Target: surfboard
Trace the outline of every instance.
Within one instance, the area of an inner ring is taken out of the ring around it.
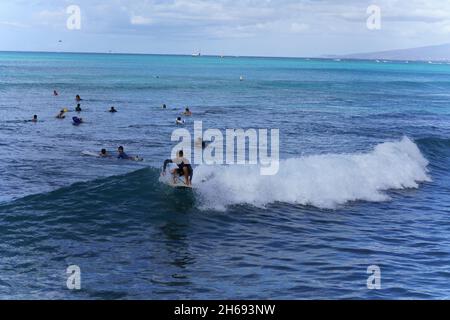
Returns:
[[[88,151],[83,151],[80,153],[84,156],[96,157],[98,158],[100,157],[99,153]]]
[[[174,182],[172,174],[168,173],[170,174],[163,175],[161,174],[159,181],[173,188],[177,188],[192,189],[192,185],[190,186],[186,185],[184,181],[184,179],[182,176],[181,178],[177,177],[175,182]]]
[[[173,179],[171,179],[172,181],[167,183],[170,187],[174,188],[178,188],[183,189],[181,188],[188,189],[192,189],[192,185],[190,186],[186,185],[184,182],[179,179],[178,178],[176,183],[173,183]]]
[[[138,162],[140,162],[144,161],[144,159],[138,156],[134,156],[132,157],[131,157],[128,159],[127,160]]]
[[[83,151],[80,153],[84,156],[86,156],[100,158],[100,157],[99,153],[90,151]],[[141,157],[137,156],[133,156],[126,160],[137,162],[141,162],[145,160]],[[116,157],[109,155],[111,156],[105,157],[108,158],[116,158]]]

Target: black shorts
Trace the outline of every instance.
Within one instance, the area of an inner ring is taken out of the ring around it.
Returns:
[[[192,179],[193,173],[193,169],[191,165],[189,164],[181,164],[177,170],[176,168],[176,173],[180,176],[184,176],[184,167],[187,167],[188,171],[188,172],[190,179]]]

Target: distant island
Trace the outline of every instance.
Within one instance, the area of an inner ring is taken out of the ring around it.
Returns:
[[[385,51],[366,53],[362,53],[336,56],[336,55],[331,56],[327,56],[327,58],[359,59],[376,60],[394,60],[417,61],[450,61],[450,43],[448,44],[440,45],[406,49],[395,50]]]

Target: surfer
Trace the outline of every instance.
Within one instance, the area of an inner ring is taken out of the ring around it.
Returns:
[[[143,158],[138,156],[139,155],[134,156],[130,156],[125,153],[124,150],[123,146],[119,146],[118,149],[118,154],[117,159],[127,160],[139,162],[144,161],[144,159]]]
[[[112,106],[109,111],[111,113],[116,113],[117,111],[114,106]]]
[[[177,117],[176,122],[177,125],[182,125],[186,122],[180,117]]]
[[[74,117],[72,118],[73,122],[74,123],[72,124],[77,126],[83,123],[83,119],[82,118]]]
[[[184,113],[182,113],[186,116],[192,116],[192,113],[188,107],[186,107]]]
[[[195,146],[198,147],[200,147],[201,146],[203,150],[207,148],[206,147],[212,142],[210,141],[204,141],[200,136],[195,142]]]
[[[53,94],[54,96],[58,96],[58,92],[55,90],[54,89]]]
[[[79,96],[81,95],[76,95],[75,101],[76,100],[78,102],[82,101],[81,97]]]
[[[65,117],[65,111],[63,108],[58,115],[55,117],[58,119],[64,119]]]
[[[102,148],[99,154],[100,157],[105,158],[111,157],[111,156],[107,151],[107,150],[103,148],[103,150]]]
[[[166,104],[163,104],[162,107],[162,109],[167,109],[167,108]]]
[[[30,121],[35,123],[39,120],[38,119],[37,115],[34,115],[32,120]]]
[[[170,170],[170,172],[173,176],[174,184],[176,184],[177,177],[181,177],[184,176],[185,180],[185,182],[184,182],[186,186],[192,186],[193,169],[189,161],[184,157],[184,153],[181,149],[178,153],[177,158],[173,159],[168,159],[164,162],[163,173],[164,175],[165,173],[168,165],[172,163],[176,164],[178,166]]]
[[[77,104],[76,108],[75,109],[76,112],[81,112],[82,110],[80,104]]]
[[[119,146],[118,149],[118,157],[116,158],[121,159],[127,160],[132,159],[124,152],[124,148],[123,146]]]

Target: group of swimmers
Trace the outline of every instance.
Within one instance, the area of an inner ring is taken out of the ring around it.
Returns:
[[[192,186],[193,169],[188,159],[185,158],[182,150],[180,150],[175,159],[169,159],[164,162],[163,174],[165,174],[167,167],[172,175],[175,183],[178,177],[184,177],[184,183],[188,186]],[[133,157],[126,154],[123,146],[119,146],[117,150],[117,158],[125,160],[137,160],[138,157]],[[78,113],[82,112],[81,104],[80,103],[82,100],[80,95],[76,95],[75,99],[77,103],[75,110]],[[99,152],[99,157],[106,158],[114,157],[104,148]],[[65,119],[68,109],[65,108],[60,111],[56,117],[58,119]],[[72,118],[73,124],[77,126],[83,123],[83,118],[75,116]],[[192,116],[192,113],[187,106],[182,114],[187,117]],[[181,117],[177,117],[176,122],[177,125],[182,125],[186,122]],[[113,113],[118,112],[113,105],[108,112]],[[39,120],[36,114],[31,121],[36,122]],[[53,96],[59,96],[58,92],[54,89]],[[206,146],[205,142],[202,142],[202,149]],[[163,104],[162,108],[167,109],[166,104]]]
[[[81,104],[80,103],[83,99],[79,96],[81,95],[76,95],[75,100],[77,104],[75,108],[75,112],[80,113],[82,112]],[[60,111],[56,116],[57,119],[65,119],[66,117],[66,113],[70,112],[69,111],[66,107],[60,110]],[[72,119],[73,121],[73,125],[77,126],[83,123],[83,118],[76,116],[75,115]],[[108,112],[113,113],[114,113],[118,112],[116,108],[113,105]],[[31,122],[35,122],[34,123],[38,122],[38,117],[37,115],[33,115]],[[59,96],[59,94],[55,89],[53,92],[54,97],[55,96]]]
[[[184,112],[181,114],[187,117],[189,117],[193,115],[193,114],[188,107],[186,107]],[[177,125],[184,125],[185,123],[185,121],[181,118],[183,117],[177,117],[176,122]],[[165,104],[163,104],[162,107],[162,109],[167,109],[167,105]]]
[[[64,108],[60,110],[56,117],[58,119],[65,119],[66,115],[69,111],[67,108]],[[83,119],[80,117],[74,116],[73,118],[72,116],[73,125],[77,126],[83,123]],[[82,112],[81,104],[79,102],[74,110],[78,113]],[[78,102],[82,100],[78,94],[76,97],[76,99]],[[57,92],[55,90],[55,92],[57,96]]]

